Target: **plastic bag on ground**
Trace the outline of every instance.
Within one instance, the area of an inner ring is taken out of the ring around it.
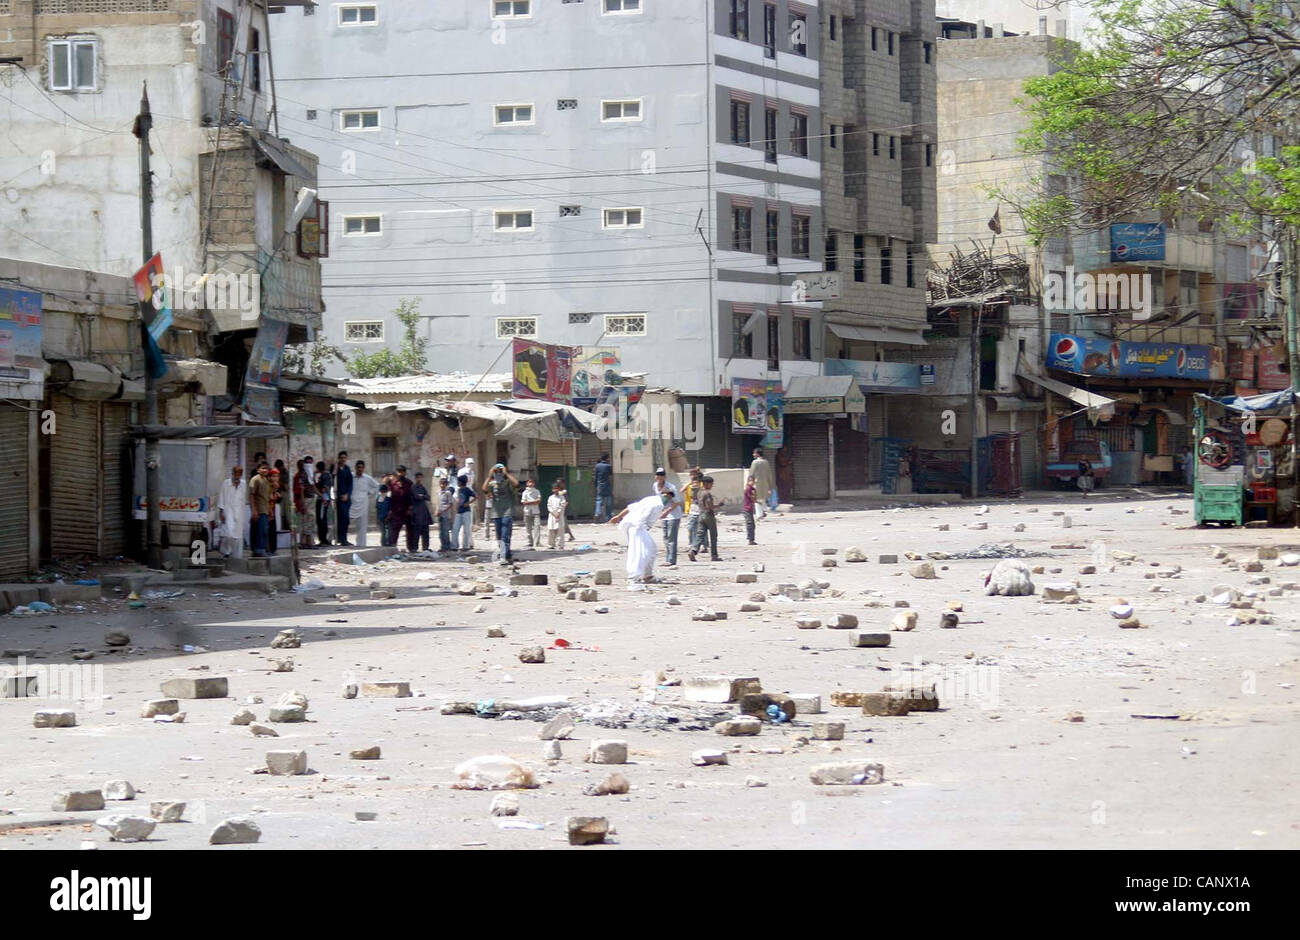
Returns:
[[[459,780],[451,786],[456,789],[471,789],[480,790],[534,788],[538,786],[533,771],[513,759],[503,755],[485,755],[465,760],[454,769]]]

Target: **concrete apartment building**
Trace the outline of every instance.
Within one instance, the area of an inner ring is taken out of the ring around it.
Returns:
[[[1029,119],[1014,103],[1029,78],[1051,74],[1078,44],[1046,32],[1008,36],[1000,25],[940,19],[938,116],[940,143],[938,183],[939,235],[931,250],[933,265],[946,267],[954,250],[970,253],[975,243],[1024,258],[1026,273],[1021,292],[1001,295],[981,312],[978,422],[982,432],[1033,431],[1024,441],[1022,477],[1033,486],[1041,463],[1056,459],[1073,436],[1104,440],[1116,458],[1117,482],[1142,482],[1176,468],[1175,458],[1190,438],[1192,394],[1235,382],[1243,388],[1286,387],[1273,348],[1249,349],[1251,331],[1276,322],[1258,277],[1267,265],[1267,248],[1191,215],[1126,217],[1088,231],[1071,231],[1032,246],[1013,207],[1001,204],[1002,234],[994,241],[986,222],[996,207],[986,187],[1009,182],[1025,197],[1034,186],[1069,194],[1074,184],[1054,168],[1050,155],[1026,156],[1016,144]],[[978,299],[958,303],[946,298],[931,307],[935,349],[951,345],[955,355],[968,348],[972,316],[980,313]],[[1161,226],[1145,258],[1125,258],[1125,226]],[[1140,305],[1133,290],[1106,297],[1105,283],[1135,284],[1149,278],[1150,290]],[[1087,352],[1069,369],[1052,349],[1058,339]],[[1077,291],[1079,277],[1098,287],[1091,302]],[[1173,362],[1201,364],[1179,372]],[[1111,403],[1098,410],[1096,395]]]
[[[923,251],[934,230],[934,72],[932,3],[774,0],[460,0],[415,4],[380,2],[319,4],[274,20],[282,129],[321,155],[320,181],[331,219],[331,248],[324,275],[326,340],[350,352],[397,346],[402,338],[392,310],[402,298],[419,298],[434,371],[492,372],[508,367],[511,338],[620,349],[622,366],[704,408],[707,428],[698,460],[713,467],[745,464],[756,438],[731,434],[730,395],[735,379],[794,381],[849,375],[868,392],[863,416],[797,412],[786,421],[786,444],[798,458],[803,499],[867,485],[869,439],[886,433],[885,395],[920,391],[917,366],[894,355],[921,347],[924,324]]]

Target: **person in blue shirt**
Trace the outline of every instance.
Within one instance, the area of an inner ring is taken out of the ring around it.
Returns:
[[[612,465],[607,454],[602,454],[594,468],[595,496],[595,503],[594,520],[598,523],[605,521],[609,516],[609,512],[612,501]]]
[[[464,551],[473,548],[472,539],[473,515],[471,509],[476,497],[470,485],[468,476],[463,475],[458,478],[456,513],[452,539],[452,547]]]

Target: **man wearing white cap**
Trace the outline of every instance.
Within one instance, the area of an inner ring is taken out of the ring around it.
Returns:
[[[667,510],[661,518],[666,558],[665,566],[672,568],[676,568],[677,544],[681,519],[683,514],[682,497],[676,493],[675,488],[666,483],[666,470],[661,467],[655,470],[655,480],[652,485],[653,495],[660,497],[667,495],[668,499],[665,503]]]

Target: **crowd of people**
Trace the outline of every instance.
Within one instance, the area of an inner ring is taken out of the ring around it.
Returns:
[[[545,498],[532,476],[521,480],[498,462],[477,487],[473,459],[447,455],[427,486],[422,471],[410,476],[404,464],[376,479],[361,459],[350,465],[347,451],[340,451],[334,461],[316,461],[309,455],[296,462],[292,475],[282,459],[269,464],[264,453],[254,454],[250,479],[245,482],[243,466],[233,466],[219,493],[214,537],[222,556],[241,558],[247,545],[254,557],[274,556],[297,533],[299,548],[367,546],[373,512],[381,545],[402,548],[407,552],[430,551],[435,528],[438,553],[473,551],[476,507],[485,527],[484,538],[495,545],[495,558],[504,565],[513,562],[514,525],[517,505],[529,549],[546,549],[561,549],[576,538],[569,524],[569,494],[564,477],[555,480]],[[643,588],[652,578],[657,549],[650,531],[660,525],[667,568],[677,567],[681,520],[686,519],[687,556],[693,563],[707,549],[710,560],[719,561],[717,513],[727,502],[713,494],[714,479],[698,468],[689,471],[689,481],[680,488],[668,483],[665,468],[657,468],[651,493],[612,515],[613,469],[607,453],[594,466],[595,521],[618,525],[628,543],[628,580]],[[741,501],[748,545],[756,545],[756,524],[775,502],[774,472],[759,448],[754,450]]]

